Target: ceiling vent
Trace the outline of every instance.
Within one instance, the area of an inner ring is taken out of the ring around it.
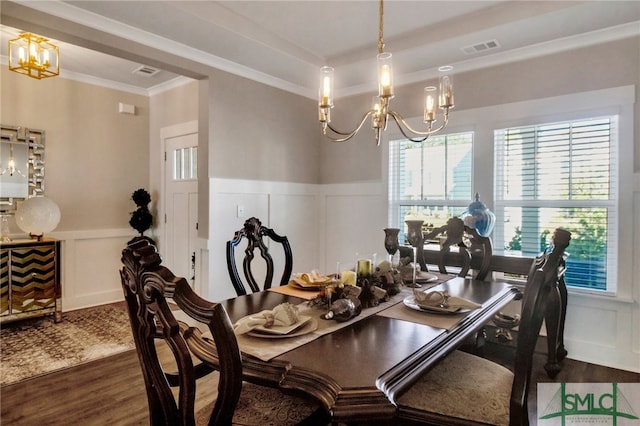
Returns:
[[[497,40],[493,39],[493,40],[483,42],[464,47],[461,49],[465,54],[470,55],[476,54],[499,48],[501,47]]]
[[[133,71],[133,74],[135,74],[143,76],[150,77],[158,73],[160,70],[158,69],[143,65]]]

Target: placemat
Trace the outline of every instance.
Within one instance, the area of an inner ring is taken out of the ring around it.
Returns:
[[[404,305],[404,303],[400,302],[376,314],[378,315],[426,325],[434,327],[448,330],[455,326],[458,322],[466,316],[469,312],[458,314],[432,314],[412,309]]]
[[[268,291],[270,291],[296,297],[307,300],[310,300],[316,297],[319,293],[319,291],[314,291],[304,290],[288,285],[278,286],[269,288]]]

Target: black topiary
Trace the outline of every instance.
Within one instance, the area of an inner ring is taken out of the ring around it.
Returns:
[[[145,189],[137,189],[132,195],[132,199],[139,208],[131,213],[132,216],[129,222],[130,225],[142,235],[145,231],[151,227],[153,221],[153,217],[147,206],[151,200],[150,194]]]

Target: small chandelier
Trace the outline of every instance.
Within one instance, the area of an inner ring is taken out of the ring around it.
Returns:
[[[333,106],[333,86],[334,68],[327,66],[321,68],[319,96],[319,118],[323,135],[333,142],[344,142],[352,138],[362,127],[370,115],[377,145],[380,146],[380,132],[385,130],[390,117],[394,120],[404,137],[413,142],[423,142],[431,135],[437,133],[447,125],[449,110],[454,107],[453,84],[451,76],[447,75],[441,76],[439,95],[436,88],[431,86],[425,88],[425,104],[423,120],[427,127],[421,131],[411,128],[402,116],[390,108],[390,100],[394,97],[391,53],[384,52],[383,31],[383,0],[379,1],[379,28],[377,61],[378,79],[378,95],[373,97],[373,107],[364,114],[360,122],[352,132],[343,132],[338,130],[331,125],[330,111]],[[435,129],[433,125],[436,121],[436,98],[437,106],[443,111],[443,123]],[[438,69],[442,72],[449,71],[453,68],[449,66]]]
[[[9,70],[26,75],[33,78],[40,79],[59,75],[59,47],[51,43],[45,37],[30,33],[24,33],[13,39],[9,40]]]

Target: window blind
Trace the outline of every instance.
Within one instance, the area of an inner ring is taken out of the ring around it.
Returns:
[[[567,285],[606,291],[608,271],[615,270],[616,251],[617,165],[615,153],[616,131],[616,117],[603,117],[575,121],[495,130],[495,209],[499,219],[494,236],[495,250],[531,256],[539,254],[547,243],[551,233],[557,227],[572,231],[572,240],[568,250]]]
[[[415,143],[405,139],[390,141],[389,164],[389,205],[391,222],[401,229],[401,241],[403,241],[406,229],[404,221],[409,218],[423,219],[426,225],[442,226],[449,217],[461,215],[472,198],[473,181],[472,164],[473,132],[433,136],[421,143]]]

